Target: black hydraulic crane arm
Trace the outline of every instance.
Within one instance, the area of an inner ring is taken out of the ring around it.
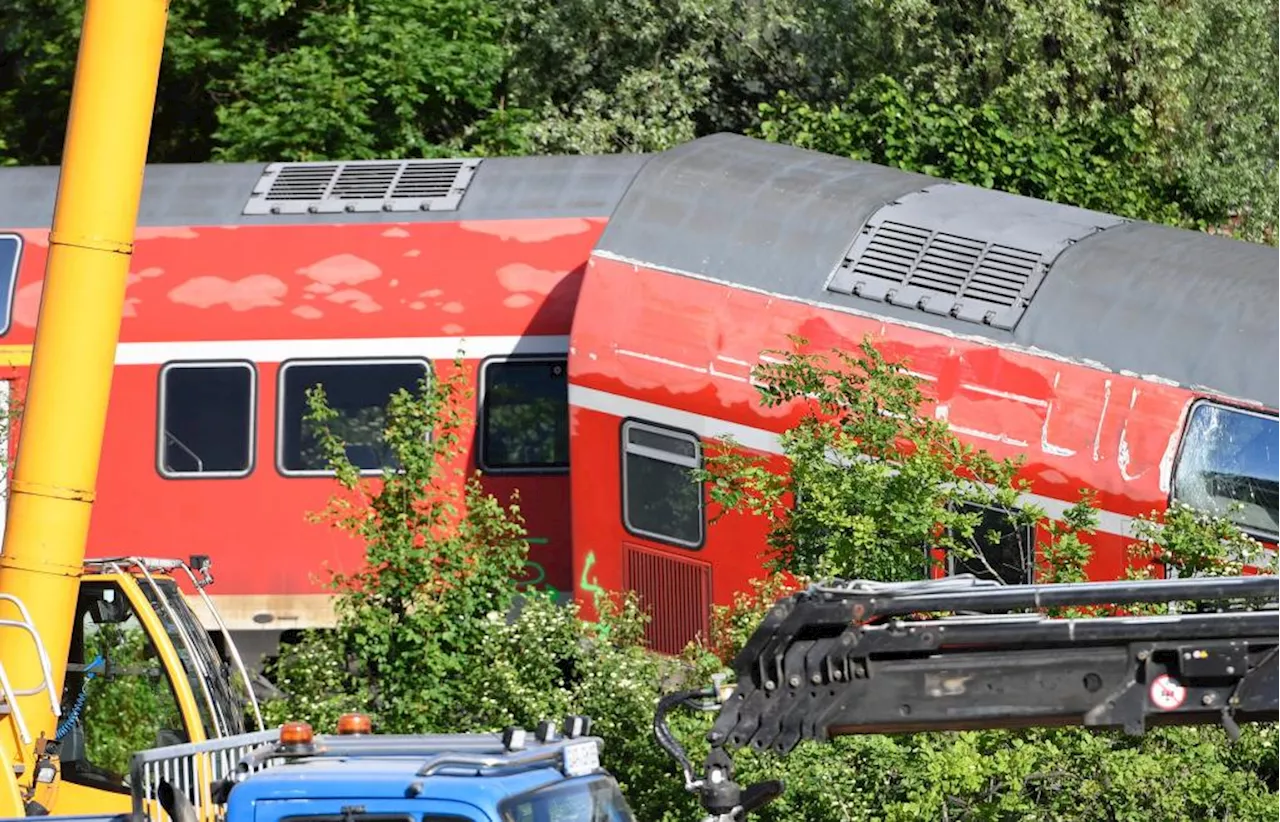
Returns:
[[[746,747],[786,754],[800,742],[850,734],[1079,725],[1141,734],[1149,725],[1222,723],[1233,740],[1239,723],[1278,720],[1277,642],[1280,635],[1277,577],[1267,576],[1012,586],[962,576],[911,583],[842,582],[814,586],[776,602],[732,664],[737,683],[722,703],[708,739],[711,745],[701,780],[665,726],[665,713],[678,704],[710,709],[696,701],[721,695],[714,689],[673,694],[662,701],[654,725],[660,742],[681,763],[689,789],[699,791],[705,808],[720,818],[737,818],[779,795],[782,783],[765,783],[742,790],[732,780],[731,750]],[[1166,615],[1051,617],[1038,610],[1175,603],[1195,603]]]

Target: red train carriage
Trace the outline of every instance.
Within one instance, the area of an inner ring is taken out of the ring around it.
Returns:
[[[1077,499],[1080,488],[1096,489],[1102,514],[1090,575],[1107,578],[1122,573],[1131,519],[1180,499],[1204,507],[1244,501],[1240,524],[1274,544],[1277,526],[1277,253],[1273,249],[951,183],[900,171],[726,135],[696,141],[651,159],[637,175],[593,251],[579,299],[570,347],[575,572],[580,595],[595,588],[635,588],[653,609],[650,641],[670,652],[707,627],[709,605],[726,602],[759,573],[764,524],[755,517],[730,517],[709,529],[703,501],[687,478],[708,438],[728,433],[756,452],[779,455],[778,437],[796,409],[762,410],[747,376],[763,350],[787,347],[787,335],[800,334],[818,350],[854,346],[868,333],[927,382],[936,413],[958,436],[999,456],[1023,454],[1033,501],[1055,515]],[[1004,541],[988,558],[1009,582],[1031,581],[1033,562],[1018,547],[1031,539]]]
[[[320,164],[152,166],[148,170],[118,352],[89,555],[209,554],[217,580],[214,598],[233,629],[272,638],[282,629],[330,624],[330,602],[316,582],[324,565],[341,568],[360,556],[360,545],[339,533],[304,521],[305,512],[319,510],[334,487],[302,425],[305,388],[320,381],[349,419],[369,419],[398,387],[415,385],[431,360],[447,369],[458,350],[477,394],[484,431],[466,458],[483,471],[488,489],[504,495],[518,485],[534,545],[527,580],[571,591],[565,354],[576,298],[589,250],[643,158],[597,158]],[[2,390],[23,379],[38,308],[57,169],[0,169],[0,291],[9,368],[0,374]],[[544,396],[553,410],[534,434],[512,431],[508,411]],[[375,472],[382,462],[375,442],[365,439],[352,446],[351,458]]]
[[[463,348],[465,373],[477,390],[478,429],[466,458],[497,494],[520,487],[534,545],[528,580],[587,595],[597,586],[635,586],[656,609],[653,644],[669,650],[705,626],[708,603],[725,601],[758,570],[759,530],[750,522],[729,521],[709,530],[695,498],[692,517],[675,516],[671,505],[707,437],[728,431],[759,452],[774,453],[786,416],[761,412],[746,377],[759,352],[798,330],[819,346],[848,345],[871,331],[935,385],[939,410],[960,434],[1001,454],[1025,452],[1037,502],[1057,512],[1080,486],[1098,489],[1106,512],[1096,574],[1118,572],[1118,544],[1130,518],[1177,496],[1206,503],[1206,480],[1255,479],[1248,525],[1261,535],[1275,534],[1276,260],[1275,250],[1158,228],[738,138],[715,137],[661,155],[346,163],[155,166],[148,169],[91,535],[90,555],[202,553],[214,558],[220,606],[236,630],[270,638],[283,629],[327,624],[333,615],[315,577],[359,557],[358,544],[303,520],[333,490],[301,425],[303,390],[319,381],[351,420],[367,422],[391,393]],[[0,338],[10,365],[0,375],[0,396],[21,385],[36,315],[57,170],[0,168]],[[985,298],[923,275],[940,259],[981,247],[988,281],[1001,253],[1015,270],[1015,294],[991,280]],[[511,407],[542,401],[551,408],[533,431],[506,421]],[[368,438],[353,442],[352,457],[375,472],[383,456]],[[916,262],[886,259],[887,248],[933,248]],[[1265,445],[1233,454],[1221,446],[1257,435]],[[1018,575],[1026,557],[994,557]],[[901,271],[868,275],[873,259]]]

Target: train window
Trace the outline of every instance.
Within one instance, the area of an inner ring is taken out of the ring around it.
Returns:
[[[948,557],[948,574],[970,574],[981,579],[997,579],[1008,585],[1027,584],[1033,582],[1035,537],[1034,526],[1021,524],[1012,521],[1013,512],[981,505],[963,504],[960,509],[964,513],[977,512],[981,518],[974,530],[971,546],[978,553],[974,557],[964,557],[951,553]]]
[[[1193,407],[1176,466],[1172,492],[1173,499],[1204,511],[1229,517],[1239,526],[1256,537],[1276,541],[1278,528],[1278,486],[1280,482],[1280,462],[1277,457],[1277,443],[1280,427],[1276,416],[1204,402]]]
[[[18,278],[22,246],[22,238],[15,234],[0,235],[0,302],[0,335],[6,334],[11,328],[12,306]]]
[[[566,363],[564,358],[530,358],[487,362],[482,368],[482,386],[480,402],[481,432],[478,454],[481,469],[491,473],[566,470],[569,450]]]
[[[623,451],[623,520],[627,530],[637,535],[690,548],[699,548],[703,541],[705,519],[702,487],[693,480],[693,471],[700,466],[700,443],[694,435],[627,420],[622,427]]]
[[[245,477],[252,469],[255,432],[256,375],[252,364],[245,362],[168,363],[160,373],[158,452],[160,474],[170,478],[204,477]]]
[[[347,456],[360,470],[373,473],[394,465],[394,457],[383,441],[386,408],[392,395],[402,388],[415,393],[427,373],[427,363],[420,359],[366,361],[297,361],[284,364],[281,369],[277,446],[279,467],[282,473],[293,475],[319,475],[331,473],[312,424],[307,419],[307,390],[317,385],[323,385],[328,403],[339,414],[330,424],[334,432],[345,441]]]

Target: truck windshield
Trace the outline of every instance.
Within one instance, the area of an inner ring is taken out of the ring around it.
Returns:
[[[506,800],[499,807],[503,822],[636,822],[614,779],[603,775],[592,775],[558,782]]]
[[[206,737],[213,738],[219,737],[219,726],[224,736],[246,732],[245,720],[248,702],[233,680],[230,667],[224,664],[203,626],[199,624],[176,583],[169,579],[156,579],[156,588],[141,579],[139,586],[163,623],[181,660],[195,698],[200,706]],[[155,588],[159,590],[165,602],[158,601]]]

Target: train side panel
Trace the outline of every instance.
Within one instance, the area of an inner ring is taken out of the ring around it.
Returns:
[[[798,418],[798,408],[761,409],[749,377],[752,366],[771,356],[765,351],[789,348],[788,334],[804,337],[812,350],[854,349],[866,334],[891,358],[902,358],[923,381],[928,410],[947,422],[961,439],[1001,457],[1025,456],[1022,476],[1030,482],[1030,500],[1055,517],[1077,500],[1082,489],[1096,490],[1101,521],[1089,574],[1102,579],[1123,574],[1132,518],[1166,507],[1173,461],[1193,393],[1170,385],[1103,371],[1087,365],[798,302],[597,256],[590,263],[572,339],[570,400],[574,424],[574,497],[592,501],[574,523],[575,575],[589,572],[601,587],[637,582],[649,597],[663,602],[659,620],[668,620],[668,600],[698,598],[705,589],[714,603],[723,604],[762,572],[758,551],[765,525],[756,517],[731,516],[712,526],[699,525],[692,516],[682,534],[644,528],[626,520],[676,484],[682,445],[729,433],[757,454],[780,454],[777,435]],[[679,630],[666,624],[653,630],[683,639],[706,626],[692,610]],[[629,469],[637,480],[631,499],[623,486]],[[655,490],[643,491],[638,481],[649,470]]]
[[[533,546],[524,580],[569,592],[571,572],[564,371],[568,336],[585,260],[604,221],[567,219],[542,221],[517,220],[393,225],[259,226],[140,229],[123,321],[89,550],[90,557],[122,553],[211,555],[217,583],[211,590],[235,630],[276,630],[328,624],[333,614],[321,585],[326,568],[349,570],[362,554],[359,543],[333,529],[305,521],[307,512],[319,510],[338,485],[298,445],[303,389],[313,381],[324,382],[334,401],[360,409],[385,404],[388,390],[412,384],[428,361],[446,373],[460,351],[474,418],[482,417],[482,400],[503,412],[529,391],[559,411],[554,421],[541,411],[539,432],[563,444],[514,442],[510,424],[496,419],[487,438],[470,429],[464,468],[483,468],[485,488],[505,500],[518,487]],[[48,241],[41,231],[28,231],[6,345],[31,344]],[[12,369],[19,383],[26,369]]]

